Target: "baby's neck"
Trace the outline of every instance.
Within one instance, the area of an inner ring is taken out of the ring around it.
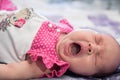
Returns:
[[[58,44],[61,40],[65,39],[64,38],[67,34],[66,33],[62,33],[59,37],[58,40]]]

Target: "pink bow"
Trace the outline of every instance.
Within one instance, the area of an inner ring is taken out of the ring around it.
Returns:
[[[26,20],[24,19],[20,19],[16,20],[14,25],[19,28],[20,28],[24,25],[22,24],[25,24]]]

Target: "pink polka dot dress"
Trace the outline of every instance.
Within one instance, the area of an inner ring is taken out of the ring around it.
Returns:
[[[52,73],[45,75],[44,74],[44,78],[45,76],[48,77],[59,77],[63,75],[69,67],[69,64],[68,63],[61,60],[58,56],[55,49],[58,39],[61,33],[68,33],[72,31],[73,29],[73,27],[69,24],[67,20],[64,19],[62,20],[57,24],[51,23],[53,22],[47,21],[43,22],[43,23],[40,28],[35,37],[32,43],[30,50],[27,52],[30,57],[32,61],[36,61],[40,58],[41,58],[47,69],[51,69],[52,71]]]

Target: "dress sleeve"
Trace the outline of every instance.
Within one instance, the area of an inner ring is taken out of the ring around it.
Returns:
[[[43,63],[45,64],[46,68],[51,70],[52,71],[51,73],[46,75],[46,73],[44,76],[52,78],[50,77],[59,77],[63,75],[69,67],[69,65],[66,61],[65,63],[63,60],[62,61],[56,52],[56,45],[58,38],[62,32],[64,32],[68,33],[72,31],[72,26],[65,20],[64,20],[60,21],[60,23],[62,25],[55,24],[48,21],[43,22],[43,24],[41,26],[34,39],[30,49],[27,53],[28,53],[32,61],[36,61],[40,58],[42,58]],[[57,32],[56,29],[60,29],[61,32]]]
[[[69,68],[69,64],[63,61],[58,59],[57,57],[53,56],[44,55],[44,52],[42,52],[35,50],[31,50],[29,51],[28,52],[28,53],[32,61],[36,61],[40,58],[42,58],[43,63],[45,64],[46,68],[51,70],[52,72],[48,74],[45,74],[41,77],[46,77],[50,78],[55,77],[59,77],[63,75],[67,70]]]

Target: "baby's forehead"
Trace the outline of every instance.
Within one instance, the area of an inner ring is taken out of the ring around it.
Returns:
[[[114,37],[120,45],[120,36],[119,38],[120,34],[117,33],[117,32],[109,30],[110,29],[103,28],[105,29],[99,28],[95,27],[97,28],[93,27],[95,28],[91,27],[87,26],[89,27],[85,27],[75,28],[76,29],[81,29],[79,30],[85,29],[93,31],[97,33],[102,34],[112,35],[112,37]]]

